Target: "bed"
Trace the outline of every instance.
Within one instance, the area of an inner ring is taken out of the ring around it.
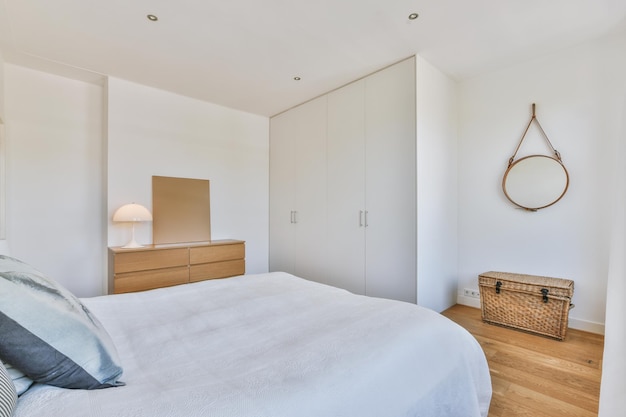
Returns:
[[[305,417],[309,416],[382,417],[419,416],[486,417],[491,396],[491,382],[484,354],[479,344],[466,330],[433,311],[408,303],[355,295],[343,290],[305,280],[285,273],[277,272],[207,281],[142,292],[79,299],[110,337],[123,371],[106,389],[69,389],[36,382],[17,399],[14,417],[183,417],[206,416],[233,417]]]

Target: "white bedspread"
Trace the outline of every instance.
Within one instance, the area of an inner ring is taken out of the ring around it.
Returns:
[[[82,299],[112,336],[121,358],[126,386],[92,391],[62,389],[37,384],[19,399],[16,417],[186,417],[205,416],[228,417],[398,417],[402,416],[461,417],[486,416],[491,395],[490,377],[484,354],[476,340],[462,328],[435,312],[406,303],[353,295],[345,291],[311,282],[283,273],[270,273],[209,281],[144,292]]]

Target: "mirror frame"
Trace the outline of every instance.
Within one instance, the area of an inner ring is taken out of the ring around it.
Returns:
[[[535,154],[536,155],[531,155],[521,158],[516,161],[511,163],[506,170],[502,180],[502,188],[505,195],[510,202],[519,207],[529,211],[534,211],[551,206],[560,200],[565,194],[569,186],[569,174],[564,164],[559,160],[550,156]],[[506,185],[508,176],[512,169],[516,167],[520,162],[527,161],[531,158],[546,158],[555,162],[562,168],[565,175],[565,184],[563,190],[556,198],[547,202],[547,204],[536,207],[528,207],[517,201],[508,193]]]

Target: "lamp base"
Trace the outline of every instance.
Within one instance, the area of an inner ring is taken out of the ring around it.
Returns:
[[[132,240],[122,247],[123,248],[140,248],[145,246],[140,244],[134,239],[132,239]]]

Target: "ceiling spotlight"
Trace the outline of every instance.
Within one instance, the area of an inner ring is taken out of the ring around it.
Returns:
[[[301,77],[297,76],[296,75],[293,79],[296,81],[300,81],[301,79]]]
[[[153,22],[158,21],[158,17],[157,16],[152,14],[148,14],[147,16],[148,20],[153,21]]]
[[[411,13],[408,17],[409,20],[414,20],[418,18],[419,17],[418,13]]]

